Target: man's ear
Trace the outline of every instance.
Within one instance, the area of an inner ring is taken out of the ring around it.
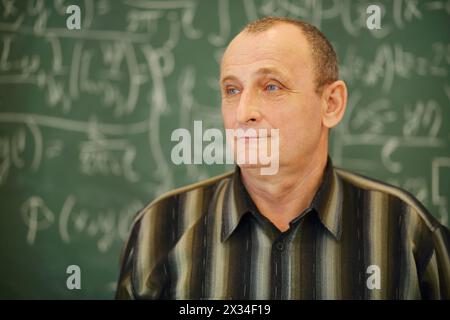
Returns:
[[[344,115],[346,107],[347,101],[347,88],[344,81],[338,80],[326,86],[322,94],[322,122],[325,127],[330,128],[334,127],[340,122]]]

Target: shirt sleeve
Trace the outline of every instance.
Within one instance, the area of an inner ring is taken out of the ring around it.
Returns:
[[[450,233],[448,229],[442,226],[438,226],[433,232],[432,235],[433,249],[430,255],[428,262],[425,267],[424,271],[420,280],[421,284],[422,297],[425,299],[450,299]]]
[[[120,272],[116,294],[115,298],[121,300],[128,300],[136,298],[133,292],[132,283],[133,256],[136,239],[136,234],[138,231],[139,226],[136,222],[133,227],[129,237],[122,251],[121,258],[121,265]]]
[[[134,224],[128,240],[124,248],[121,260],[121,267],[117,289],[115,299],[147,299],[151,300],[160,299],[167,299],[166,291],[168,280],[167,264],[165,258],[166,249],[157,236],[149,230],[149,214],[141,216]],[[150,254],[148,243],[158,243],[157,255]]]

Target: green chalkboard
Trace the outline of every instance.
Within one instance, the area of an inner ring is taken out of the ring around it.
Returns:
[[[177,165],[171,162],[171,134],[177,127],[192,130],[194,120],[202,120],[204,127],[222,128],[218,82],[220,57],[228,42],[249,20],[268,15],[296,17],[315,24],[331,39],[339,56],[341,76],[349,86],[348,108],[344,121],[331,133],[330,152],[335,164],[400,186],[412,192],[445,225],[449,226],[450,172],[450,89],[449,76],[450,50],[449,1],[377,1],[382,10],[381,30],[369,30],[366,25],[368,1],[219,0],[155,1],[134,0],[120,1],[26,1],[0,2],[0,275],[0,298],[59,298],[64,299],[113,298],[119,267],[119,254],[134,215],[153,198],[169,189],[221,173],[231,167],[223,165]],[[81,14],[81,29],[68,30],[66,8],[70,4],[78,4]],[[78,265],[81,271],[81,289],[68,290],[66,269],[71,265]]]

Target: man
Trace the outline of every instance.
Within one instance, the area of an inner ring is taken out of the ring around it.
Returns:
[[[319,30],[304,22],[282,18],[264,18],[248,25],[232,41],[225,51],[221,65],[222,109],[225,129],[279,129],[279,171],[272,175],[260,175],[261,164],[240,164],[233,172],[169,192],[151,203],[136,218],[124,255],[116,298],[175,299],[448,299],[450,295],[450,278],[449,231],[437,222],[415,198],[401,189],[346,171],[334,168],[328,153],[328,132],[343,118],[347,100],[346,84],[339,79],[336,55],[330,44]]]

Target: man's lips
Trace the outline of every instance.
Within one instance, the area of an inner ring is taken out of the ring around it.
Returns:
[[[247,140],[254,139],[262,139],[269,138],[272,136],[255,136],[257,137],[251,136],[245,136],[239,137],[235,136],[235,139],[243,139]]]
[[[233,135],[234,139],[237,140],[246,140],[246,141],[250,140],[254,140],[271,138],[271,133],[270,129],[249,129],[245,130],[237,129],[236,130]]]
[[[251,134],[247,134],[249,133],[241,135],[239,134],[235,134],[234,137],[239,139],[240,138],[268,138],[272,136],[269,134],[265,135],[267,134],[262,135],[254,134],[256,135]]]

